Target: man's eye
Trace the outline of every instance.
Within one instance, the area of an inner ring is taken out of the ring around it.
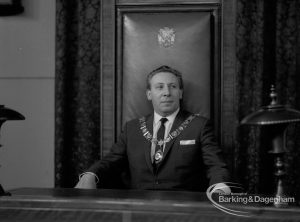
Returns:
[[[171,85],[171,88],[176,89],[178,87],[175,85]]]
[[[163,86],[160,85],[155,88],[160,90],[163,89]]]

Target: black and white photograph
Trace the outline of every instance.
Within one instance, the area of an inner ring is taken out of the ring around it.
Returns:
[[[152,222],[279,221],[300,222],[300,0],[45,0],[0,0],[0,221],[7,222],[95,222]]]

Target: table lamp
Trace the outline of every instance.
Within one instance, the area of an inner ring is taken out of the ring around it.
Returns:
[[[249,115],[242,119],[241,124],[264,126],[269,127],[272,147],[269,153],[274,156],[274,165],[275,169],[274,174],[276,180],[275,189],[275,197],[279,197],[279,200],[287,195],[284,186],[284,178],[286,174],[284,164],[285,144],[285,134],[287,126],[291,123],[298,122],[300,121],[300,111],[286,107],[277,103],[277,93],[275,92],[275,88],[272,84],[271,89],[271,94],[270,92],[271,101],[270,105],[262,107],[257,111]],[[288,203],[279,202],[273,203],[277,207],[282,207]]]
[[[23,120],[26,118],[23,115],[18,112],[11,109],[7,108],[3,105],[0,105],[0,130],[3,123],[8,120]],[[4,191],[4,190],[0,183],[0,196],[9,195],[10,195],[9,193]],[[0,143],[0,147],[2,146]]]

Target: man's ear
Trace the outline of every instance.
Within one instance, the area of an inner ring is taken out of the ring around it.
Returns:
[[[150,102],[152,100],[151,91],[149,90],[146,91],[147,98]]]
[[[146,91],[147,98],[150,102],[152,99],[151,95],[151,91],[149,90]]]

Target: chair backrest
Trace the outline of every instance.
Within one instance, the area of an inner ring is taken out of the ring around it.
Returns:
[[[162,65],[166,65],[176,69],[183,74],[184,89],[183,108],[189,111],[200,114],[211,119],[215,123],[215,127],[218,128],[218,117],[219,107],[214,101],[219,99],[220,86],[219,82],[220,76],[220,71],[219,67],[220,59],[220,44],[218,20],[215,8],[208,9],[208,7],[192,7],[170,8],[161,7],[137,9],[133,8],[120,8],[118,14],[117,47],[118,51],[117,66],[118,64],[117,81],[117,97],[119,100],[117,107],[117,135],[126,121],[148,114],[152,111],[152,106],[146,97],[146,78],[148,73]]]

